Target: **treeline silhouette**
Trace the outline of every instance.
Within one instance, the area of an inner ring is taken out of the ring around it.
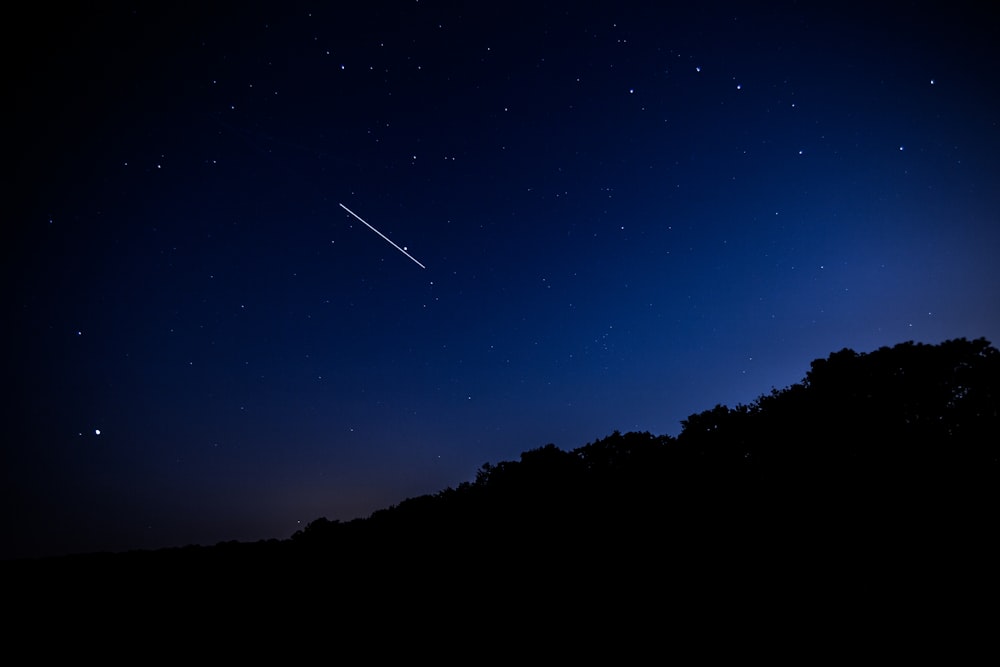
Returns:
[[[800,512],[852,513],[878,510],[879,502],[917,506],[995,495],[1000,467],[1000,356],[985,339],[967,340],[962,338],[935,345],[904,343],[865,354],[845,349],[813,362],[803,381],[733,408],[721,405],[684,419],[679,436],[618,432],[568,452],[551,444],[521,453],[520,460],[483,464],[473,480],[434,494],[409,499],[364,519],[345,523],[318,519],[291,537],[294,544],[320,547],[339,542],[356,532],[399,531],[418,533],[443,529],[463,536],[531,532],[544,536],[579,530],[610,530],[636,522],[654,532],[657,517],[698,524],[706,512],[746,519],[766,510],[769,520],[791,519]]]
[[[1,571],[7,617],[5,638],[35,649],[61,645],[80,653],[123,650],[131,656],[174,647],[190,658],[210,646],[256,653],[260,641],[279,636],[305,650],[399,652],[444,656],[455,639],[464,640],[477,657],[502,651],[563,656],[613,650],[616,660],[637,661],[690,649],[778,655],[886,654],[919,649],[921,656],[977,656],[994,649],[998,551],[996,543],[1000,465],[1000,354],[985,340],[955,339],[936,345],[906,343],[864,354],[845,349],[813,362],[802,382],[735,407],[717,406],[684,419],[679,436],[617,432],[568,452],[550,444],[523,452],[518,460],[483,464],[473,480],[345,522],[319,518],[286,539],[7,562]]]
[[[45,559],[32,564],[80,573],[101,565],[193,567],[223,579],[251,563],[256,571],[253,585],[262,585],[268,572],[294,572],[333,587],[340,593],[365,590],[373,581],[393,588],[450,584],[453,593],[471,593],[497,572],[547,571],[558,578],[570,576],[556,564],[586,563],[592,585],[599,571],[613,570],[623,578],[664,576],[692,569],[732,574],[735,561],[767,572],[815,566],[815,555],[840,561],[839,576],[859,566],[858,549],[901,557],[936,541],[964,547],[975,557],[994,552],[1000,470],[1000,354],[987,340],[961,338],[933,345],[908,342],[862,354],[847,348],[812,362],[802,382],[763,395],[748,405],[719,406],[688,416],[677,436],[617,432],[568,452],[550,444],[523,452],[518,460],[482,464],[472,481],[404,501],[350,522],[318,518],[287,539]],[[478,582],[456,574],[474,566],[486,579]]]

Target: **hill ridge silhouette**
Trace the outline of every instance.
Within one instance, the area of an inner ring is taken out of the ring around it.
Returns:
[[[731,408],[720,404],[686,418],[678,436],[618,431],[568,452],[550,444],[522,452],[519,460],[482,464],[474,481],[405,500],[361,518],[343,521],[318,518],[289,538],[111,553],[82,554],[30,560],[45,562],[164,557],[221,560],[253,552],[267,558],[282,554],[366,552],[361,543],[404,545],[430,541],[440,545],[470,540],[509,543],[521,537],[552,542],[599,530],[628,533],[668,519],[686,530],[695,530],[708,519],[726,522],[730,531],[760,530],[763,517],[775,525],[796,520],[795,511],[806,505],[815,515],[852,517],[903,497],[913,507],[956,502],[957,497],[995,500],[1000,455],[1000,354],[987,340],[958,338],[933,345],[909,341],[863,354],[847,348],[813,361],[803,381]]]
[[[200,655],[206,645],[226,646],[227,653],[257,644],[280,628],[295,643],[314,648],[313,633],[337,649],[425,651],[440,656],[444,638],[467,637],[532,650],[588,652],[600,645],[644,659],[666,646],[779,652],[898,654],[902,650],[977,655],[994,647],[990,610],[997,591],[1000,419],[1000,354],[985,340],[957,339],[933,346],[905,343],[863,355],[846,349],[814,362],[802,382],[731,408],[721,405],[687,417],[677,437],[617,432],[568,452],[551,444],[522,452],[519,460],[483,464],[472,481],[399,503],[347,523],[318,518],[288,539],[8,562],[3,569],[10,639],[35,649],[55,640],[102,654],[120,641],[131,657],[155,647],[183,647],[187,656]]]

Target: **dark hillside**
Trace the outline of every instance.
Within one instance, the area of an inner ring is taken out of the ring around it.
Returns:
[[[920,595],[952,597],[955,586],[988,590],[993,584],[1000,462],[1000,354],[983,339],[929,345],[907,343],[865,354],[844,350],[813,362],[803,382],[735,407],[718,406],[687,418],[678,437],[619,432],[567,452],[551,444],[523,452],[519,460],[483,464],[473,481],[430,495],[410,498],[363,519],[341,522],[319,518],[287,540],[118,554],[98,554],[6,564],[9,581],[80,591],[76,599],[121,586],[132,604],[213,592],[219,604],[254,607],[254,600],[293,600],[302,595],[331,596],[363,607],[391,599],[411,609],[461,600],[471,604],[487,591],[491,600],[526,601],[551,594],[560,608],[600,595],[673,594],[691,601],[705,596],[760,595],[764,589],[784,597],[805,586],[812,596],[868,595],[873,587],[897,603],[915,596],[914,577],[920,578]]]

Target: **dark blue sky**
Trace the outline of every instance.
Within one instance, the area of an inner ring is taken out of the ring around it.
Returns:
[[[478,467],[548,443],[570,450],[621,429],[676,435],[682,419],[720,403],[734,405],[801,380],[813,359],[847,347],[863,352],[909,340],[932,343],[956,337],[1000,339],[1000,109],[996,87],[998,54],[985,12],[957,3],[900,13],[869,4],[814,9],[807,3],[529,3],[307,3],[292,1],[177,9],[150,4],[30,15],[7,38],[9,210],[5,256],[7,371],[12,397],[5,403],[3,557],[284,538],[317,517],[346,520],[474,478]],[[343,210],[343,203],[427,267],[423,269]]]

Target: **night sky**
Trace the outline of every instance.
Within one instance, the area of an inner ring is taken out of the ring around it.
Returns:
[[[1000,59],[987,3],[941,3],[937,11],[832,3],[582,3],[292,2],[105,5],[103,10],[42,8],[6,25],[5,370],[2,557],[283,539],[318,517],[347,520],[473,479],[478,468],[550,443],[570,451],[618,430],[677,435],[682,419],[720,403],[733,406],[802,380],[812,360],[846,347],[862,352],[897,343],[982,337],[1000,343]]]

